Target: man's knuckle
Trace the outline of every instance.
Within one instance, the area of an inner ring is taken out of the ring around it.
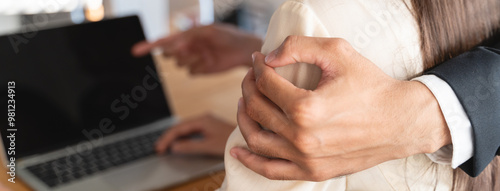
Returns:
[[[281,172],[273,168],[266,168],[262,170],[262,175],[267,178],[271,180],[287,180],[291,178],[290,175],[288,175],[283,172]]]
[[[248,137],[247,140],[247,145],[250,151],[251,150],[252,152],[256,152],[258,148],[256,145],[257,144],[253,141],[250,140],[254,140],[252,138]]]
[[[304,128],[302,127],[306,124],[308,120],[306,116],[307,110],[306,106],[301,103],[296,103],[298,104],[293,105],[291,110],[292,116],[292,122],[298,126],[300,128]]]
[[[267,73],[263,72],[256,80],[256,88],[260,91],[261,91],[266,88],[268,76]]]
[[[319,172],[315,172],[311,174],[311,181],[318,182],[324,181],[328,179],[322,172],[318,171]]]
[[[312,158],[317,154],[316,152],[318,145],[317,141],[314,137],[301,135],[302,136],[297,136],[297,137],[294,142],[294,145],[299,153],[301,154],[303,158],[307,160]]]
[[[340,47],[343,47],[350,46],[349,42],[346,40],[342,38],[336,38],[334,39]]]
[[[308,121],[310,121],[306,114],[300,109],[295,112],[292,119],[291,119],[295,125],[299,128],[307,128],[307,127],[310,122]]]
[[[299,36],[295,35],[290,35],[286,37],[283,44],[286,46],[292,45],[298,40]]]
[[[257,101],[255,97],[256,96],[252,96],[247,99],[245,111],[249,117],[255,120],[258,116],[258,112],[255,111],[254,106],[255,106]]]
[[[337,48],[347,48],[351,47],[350,43],[346,40],[342,38],[338,38],[334,39],[334,41],[336,43],[334,43]]]
[[[261,144],[260,134],[253,134],[247,137],[247,144],[249,149],[253,152],[260,155],[268,155],[270,151],[266,146]]]
[[[311,181],[318,181],[316,182],[327,180],[328,178],[327,169],[324,168],[324,165],[317,161],[311,160],[307,165],[309,166],[307,166],[309,173],[308,172],[309,176],[308,179]]]
[[[300,40],[300,36],[292,35],[288,36],[287,36],[283,42],[281,49],[282,53],[286,53],[292,51],[295,47],[299,41]]]
[[[254,132],[253,134],[246,135],[248,136],[246,138],[247,144],[250,150],[255,151],[259,148],[258,145],[258,138]]]
[[[262,174],[263,176],[268,178],[272,180],[276,180],[277,178],[277,177],[274,172],[275,171],[271,169],[273,168],[265,168],[262,170]]]
[[[295,124],[301,128],[306,128],[316,121],[317,115],[316,116],[314,112],[318,110],[318,106],[317,99],[313,97],[309,96],[308,97],[299,99],[292,107],[292,120]]]
[[[337,39],[333,39],[330,43],[327,43],[327,48],[339,53],[346,53],[351,52],[352,48],[352,47],[348,41],[344,39],[340,38],[335,38]]]

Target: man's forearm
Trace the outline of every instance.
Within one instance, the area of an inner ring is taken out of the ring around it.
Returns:
[[[464,109],[452,88],[443,80],[433,75],[424,75],[411,80],[419,81],[424,84],[431,91],[438,102],[441,109],[442,115],[444,117],[452,139],[452,145],[447,146],[440,149],[436,152],[427,154],[430,159],[437,163],[444,164],[448,164],[455,168],[469,160],[473,155],[473,133],[470,121]]]

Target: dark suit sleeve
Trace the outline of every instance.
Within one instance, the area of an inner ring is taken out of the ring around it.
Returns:
[[[474,144],[474,150],[473,157],[459,167],[468,174],[474,177],[480,174],[484,169],[500,151],[500,54],[500,50],[497,44],[496,48],[484,47],[478,47],[468,52],[454,58],[432,69],[425,73],[435,75],[448,83],[454,91],[457,97],[461,103],[471,122],[473,130]]]

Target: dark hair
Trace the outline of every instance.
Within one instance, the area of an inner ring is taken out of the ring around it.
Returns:
[[[490,190],[492,191],[496,191],[500,190],[500,157],[496,156],[493,160],[484,170],[478,177],[473,178],[469,176],[461,170],[455,169],[453,175],[453,190],[460,191],[471,191],[475,190],[480,191],[486,191]]]
[[[428,69],[434,66],[460,54],[482,43],[500,30],[500,0],[412,0],[413,12],[419,26],[421,47],[423,58],[424,68]]]
[[[428,69],[462,53],[486,42],[500,32],[500,0],[412,0],[413,13],[418,25],[420,34],[421,50],[424,68]],[[454,170],[453,177],[453,190],[500,190],[500,160],[497,156],[478,177],[474,178],[469,177],[466,173],[459,169]]]

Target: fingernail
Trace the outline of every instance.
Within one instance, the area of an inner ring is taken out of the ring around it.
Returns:
[[[272,52],[268,54],[265,58],[265,60],[266,64],[271,62],[272,61],[276,58],[276,54],[273,50]]]
[[[250,56],[252,56],[252,62],[255,62],[255,54],[257,53],[254,53]]]
[[[237,155],[235,151],[234,152],[234,148],[230,150],[230,153],[233,158],[237,159]]]

